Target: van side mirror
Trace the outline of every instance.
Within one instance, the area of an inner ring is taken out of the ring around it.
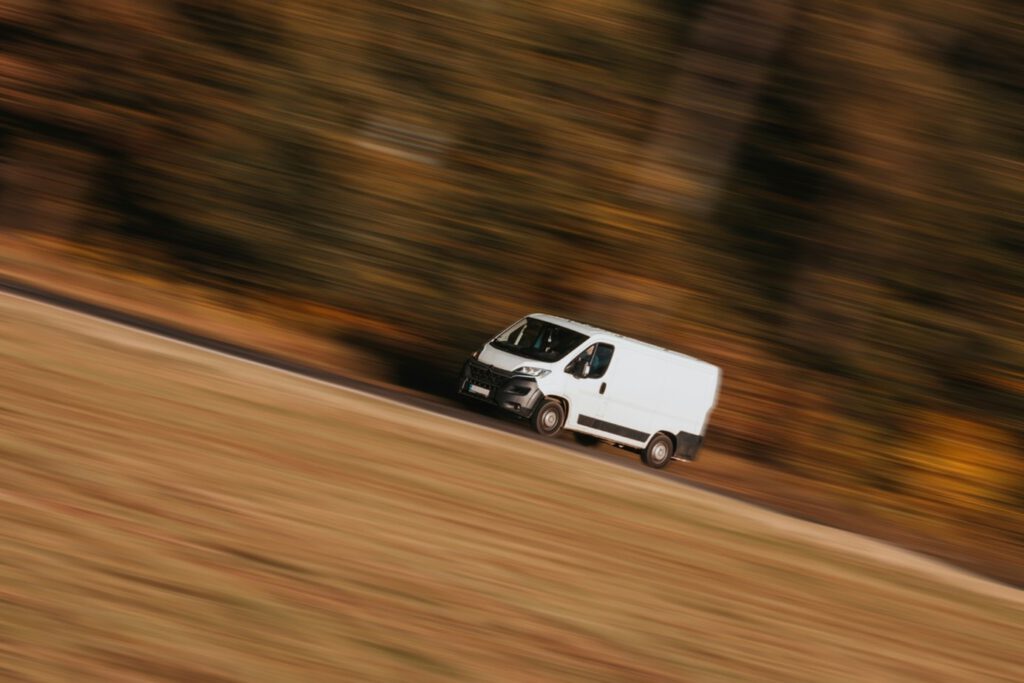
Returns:
[[[590,366],[589,362],[583,362],[576,368],[574,373],[573,373],[576,378],[585,378],[589,376],[590,372]]]

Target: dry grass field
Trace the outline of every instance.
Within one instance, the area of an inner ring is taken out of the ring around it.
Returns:
[[[866,539],[784,517],[641,472],[256,367],[38,305],[0,295],[0,679],[16,681],[617,681],[1020,681],[1024,675],[1024,594]]]

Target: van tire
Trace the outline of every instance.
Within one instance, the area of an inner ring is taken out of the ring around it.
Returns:
[[[667,435],[663,433],[659,433],[652,438],[642,453],[642,461],[648,466],[654,468],[663,468],[670,462],[674,449],[674,445],[672,439]]]
[[[531,420],[532,425],[535,431],[543,436],[554,437],[558,435],[564,425],[566,416],[564,407],[561,402],[555,399],[549,398],[543,401],[537,408],[534,413]]]
[[[593,435],[580,432],[572,432],[573,437],[577,443],[583,446],[589,447],[597,445],[601,440],[600,438]]]

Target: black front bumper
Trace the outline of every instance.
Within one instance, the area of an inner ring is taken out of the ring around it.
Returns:
[[[495,368],[470,358],[465,364],[460,375],[459,393],[496,406],[523,417],[529,417],[543,396],[534,379],[515,375],[509,372]]]

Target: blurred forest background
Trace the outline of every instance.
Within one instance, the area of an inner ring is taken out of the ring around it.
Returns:
[[[831,483],[901,498],[924,519],[953,519],[979,536],[1024,545],[1024,103],[1024,5],[1017,0],[548,0],[544,2],[481,0],[2,0],[0,9],[0,226],[7,235],[46,235],[135,270],[252,296],[281,296],[322,314],[333,342],[372,351],[387,379],[443,394],[452,390],[452,374],[469,352],[505,323],[534,309],[567,315],[691,353],[723,366],[725,381],[709,444]]]

